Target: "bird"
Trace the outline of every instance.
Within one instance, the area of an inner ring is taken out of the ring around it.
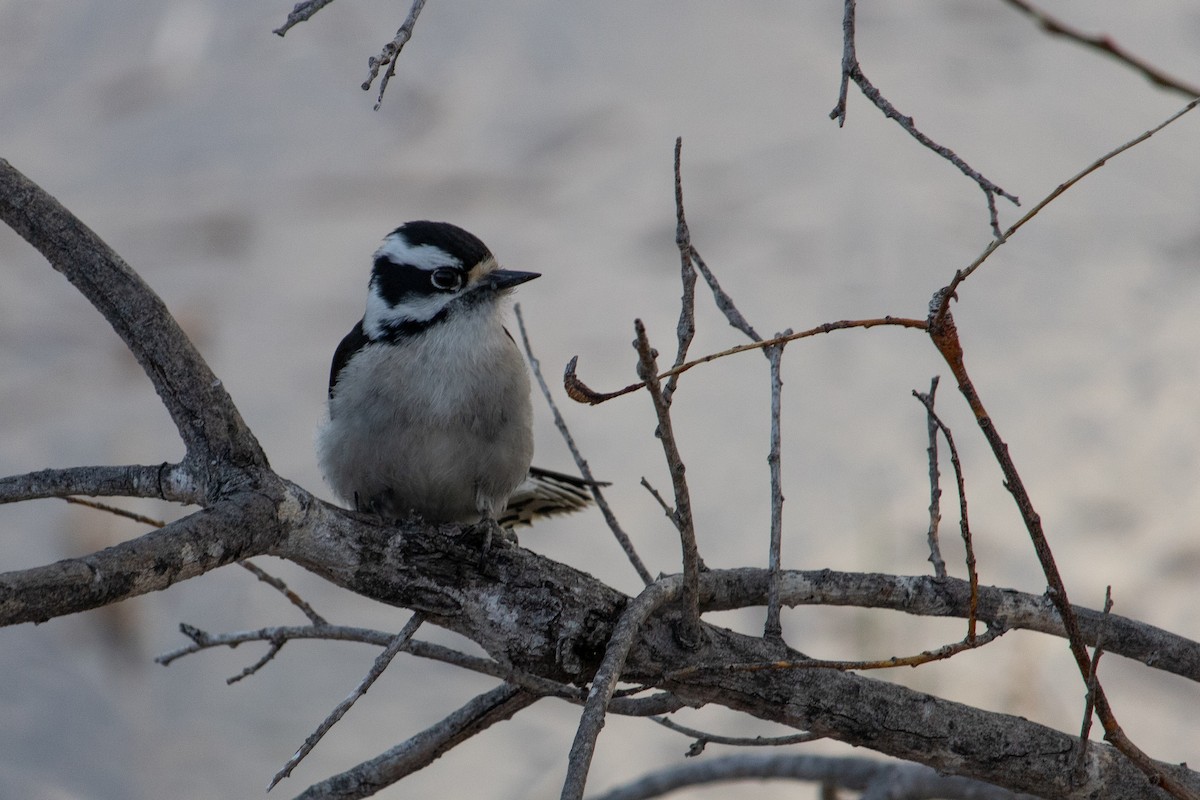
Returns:
[[[353,509],[396,521],[416,517],[428,523],[473,523],[488,519],[507,529],[546,516],[579,510],[591,503],[590,482],[574,476],[531,466],[533,445],[529,373],[515,341],[504,326],[505,298],[518,286],[539,277],[540,273],[503,269],[481,239],[451,223],[422,220],[405,223],[388,234],[374,253],[364,315],[335,349],[330,372],[326,412],[315,439],[320,472],[336,495]]]

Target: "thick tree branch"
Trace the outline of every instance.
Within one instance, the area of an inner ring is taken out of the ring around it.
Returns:
[[[91,609],[166,588],[178,582],[267,551],[273,539],[282,536],[282,522],[272,501],[263,493],[247,492],[232,495],[213,505],[142,536],[83,557],[67,559],[39,567],[0,574],[0,626],[31,622],[42,622],[55,617]]]
[[[1036,800],[1035,796],[1016,793],[969,779],[941,775],[925,766],[850,757],[836,757],[787,753],[740,755],[708,758],[679,764],[645,775],[634,781],[593,798],[592,800],[646,800],[691,786],[706,786],[725,782],[775,779],[825,782],[850,791],[864,791],[874,787],[887,786],[888,792],[877,797],[898,798],[941,798],[945,800]]]
[[[828,670],[728,671],[721,664],[765,662],[802,656],[759,639],[704,624],[705,644],[695,652],[678,643],[672,614],[656,614],[645,621],[625,664],[621,680],[664,688],[689,703],[713,703],[953,773],[1052,797],[1160,798],[1146,776],[1108,745],[1091,747],[1087,756],[1088,783],[1073,786],[1069,776],[1075,737],[1017,717],[980,710],[880,681]],[[628,598],[582,572],[513,546],[493,546],[484,569],[474,568],[487,531],[482,527],[447,527],[419,535],[405,535],[314,506],[309,519],[300,519],[277,552],[362,595],[425,612],[429,620],[475,640],[496,660],[551,679],[584,683],[592,678]],[[738,570],[735,575],[708,573],[702,576],[703,598],[720,600],[714,590],[755,589],[758,604],[765,602],[770,574],[763,570]],[[1155,762],[1157,772],[1187,786],[1200,786],[1200,776],[1178,767]],[[1118,618],[1110,618],[1106,649],[1116,653]],[[992,592],[981,589],[980,618],[987,619]],[[663,679],[668,670],[699,667],[678,680]],[[780,596],[789,603],[792,574],[784,573]]]
[[[254,436],[246,426],[228,394],[154,292],[114,251],[67,209],[5,160],[0,159],[0,218],[32,245],[95,306],[125,343],[149,377],[186,446],[190,463],[207,476],[206,465],[213,463],[235,466],[265,466],[266,458]],[[219,487],[206,486],[206,494],[211,498]]]
[[[59,498],[74,495],[154,498],[188,504],[200,504],[206,500],[192,479],[191,471],[182,464],[164,464],[158,465],[98,466],[43,470],[0,478],[0,504],[47,498]]]

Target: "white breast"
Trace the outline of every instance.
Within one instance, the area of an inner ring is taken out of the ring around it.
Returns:
[[[397,518],[416,513],[430,522],[478,520],[481,516],[498,517],[513,490],[526,478],[532,455],[531,413],[528,374],[519,352],[499,321],[498,309],[487,303],[396,344],[371,343],[353,357],[341,373],[329,406],[330,417],[318,433],[317,450],[322,471],[334,491],[347,503]]]

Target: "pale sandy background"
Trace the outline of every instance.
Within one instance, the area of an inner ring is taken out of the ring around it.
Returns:
[[[678,290],[671,183],[671,144],[683,135],[688,213],[695,242],[760,332],[885,313],[921,317],[930,294],[988,244],[982,193],[853,94],[845,130],[831,123],[841,49],[840,2],[430,2],[380,112],[359,88],[366,62],[401,22],[407,3],[341,0],[281,40],[272,35],[291,2],[0,0],[0,153],[62,200],[123,254],[179,315],[283,474],[324,494],[310,448],[334,345],[360,315],[370,252],[384,233],[409,218],[451,219],[478,234],[507,265],[546,273],[519,294],[544,367],[554,376],[577,353],[582,378],[602,389],[633,379],[632,318],[642,316],[663,352],[671,352]],[[975,378],[1031,489],[1076,601],[1097,606],[1111,583],[1119,611],[1198,638],[1200,470],[1200,116],[1192,115],[1088,179],[1005,246],[964,289],[955,310]],[[346,644],[291,644],[263,674],[230,688],[223,683],[262,651],[211,652],[162,669],[151,658],[182,643],[179,621],[218,631],[303,621],[279,596],[236,567],[112,609],[0,632],[0,798],[251,798],[369,666],[374,651]],[[1158,122],[1185,103],[1112,62],[1043,34],[999,2],[861,3],[859,58],[876,83],[928,133],[1030,205],[1097,156]],[[923,413],[909,394],[945,368],[918,333],[853,331],[791,346],[785,360],[787,565],[923,573],[927,494]],[[24,243],[6,229],[0,232],[0,473],[78,464],[174,461],[182,450],[149,385],[96,313]],[[689,374],[675,405],[707,562],[715,566],[766,563],[766,361],[750,354]],[[577,710],[548,700],[451,754],[381,797],[557,797]],[[1082,697],[1063,643],[1016,632],[986,651],[891,677],[925,689],[1075,731]],[[391,746],[492,685],[490,681],[402,658],[276,794],[284,796]],[[570,425],[653,571],[675,571],[678,545],[638,477],[669,487],[644,396],[590,410],[564,401]],[[983,581],[1039,592],[1044,584],[996,468],[947,381],[941,404],[964,452]],[[1129,734],[1157,757],[1200,764],[1200,689],[1107,657],[1108,691]],[[1200,81],[1200,9],[1185,1],[1054,3],[1048,7],[1195,82]],[[961,637],[959,623],[910,621],[898,614],[803,609],[787,615],[789,641],[814,655],[853,658],[907,653]],[[136,526],[48,501],[0,509],[0,566],[14,570],[137,536]],[[634,591],[638,582],[594,513],[526,532],[522,543]],[[642,722],[614,719],[604,731],[590,786],[598,790],[682,757],[688,741]],[[289,566],[268,561],[333,621],[398,630],[407,615],[342,593]],[[741,341],[704,300],[696,354]],[[811,789],[778,784],[697,791],[687,796],[814,797]],[[720,732],[767,733],[770,728],[717,710],[681,716]],[[539,412],[538,463],[564,469],[571,463],[545,413]],[[752,631],[761,615],[745,612],[722,621]],[[960,575],[961,548],[947,541],[947,557]],[[169,518],[172,507],[128,504]]]

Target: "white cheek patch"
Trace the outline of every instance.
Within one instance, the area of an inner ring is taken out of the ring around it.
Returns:
[[[438,314],[446,305],[454,299],[454,295],[446,294],[437,294],[414,297],[396,306],[389,305],[373,287],[369,293],[363,322],[365,334],[372,339],[381,337],[387,328],[400,326],[406,323],[419,323],[428,321]]]

